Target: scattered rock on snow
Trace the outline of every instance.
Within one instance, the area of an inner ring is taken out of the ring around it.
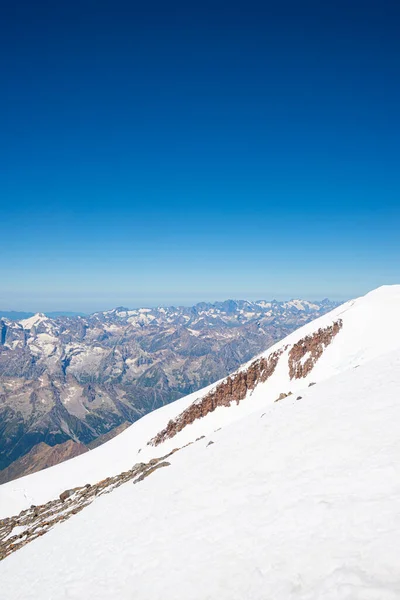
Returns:
[[[293,392],[289,392],[287,393],[281,393],[277,399],[274,401],[277,402],[293,394],[291,393]]]
[[[176,448],[164,456],[152,459],[147,463],[138,463],[130,470],[111,477],[106,478],[95,484],[88,484],[84,486],[66,490],[60,494],[58,498],[37,506],[33,505],[28,509],[21,511],[18,515],[0,520],[0,561],[36,538],[43,535],[58,523],[67,520],[90,504],[99,496],[105,493],[109,493],[123,484],[133,479],[135,483],[141,481],[159,468],[171,465],[165,459],[181,448]]]
[[[66,490],[59,495],[61,502],[65,502],[68,498],[74,494],[76,490],[74,489],[68,489],[70,490]]]

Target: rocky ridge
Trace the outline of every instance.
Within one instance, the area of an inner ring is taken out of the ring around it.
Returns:
[[[202,418],[220,406],[228,406],[233,402],[238,403],[245,398],[248,392],[254,390],[258,383],[265,383],[274,373],[281,355],[288,350],[289,346],[287,345],[273,352],[267,357],[261,357],[255,360],[248,366],[217,385],[215,389],[210,392],[199,401],[192,404],[176,418],[170,421],[165,428],[161,431],[148,443],[155,446],[174,436],[196,420]],[[322,355],[325,349],[339,332],[343,325],[343,320],[339,319],[332,324],[324,328],[319,328],[316,332],[301,339],[292,346],[288,354],[289,380],[304,378],[310,373],[318,360]],[[276,400],[281,400],[292,394],[291,392],[281,392]]]
[[[256,360],[246,369],[228,377],[225,381],[217,385],[215,389],[210,392],[199,401],[192,404],[174,420],[170,420],[165,429],[158,433],[149,443],[156,446],[168,439],[173,437],[188,425],[212,412],[218,407],[223,406],[227,407],[233,402],[238,403],[246,397],[248,391],[253,390],[258,383],[264,383],[273,374],[278,363],[279,357],[286,348],[271,353],[267,358],[262,357]]]
[[[339,332],[343,325],[343,321],[339,319],[331,325],[323,329],[321,328],[316,332],[301,339],[291,348],[288,359],[289,365],[289,373],[290,379],[294,379],[305,378],[311,372],[316,362],[322,355],[325,348],[331,343],[333,339]]]
[[[19,321],[0,319],[0,469],[4,469],[42,442],[52,447],[71,440],[89,447],[97,439],[125,423],[132,423],[146,413],[222,378],[255,355],[300,326],[330,310],[336,304],[326,300],[313,303],[295,300],[287,302],[265,302],[229,301],[212,304],[202,303],[192,307],[145,308],[132,310],[121,308],[85,316],[51,318],[38,314]]]
[[[28,509],[22,511],[17,515],[0,520],[0,561],[37,538],[43,536],[56,525],[67,520],[88,506],[97,498],[104,494],[110,493],[122,485],[130,481],[135,484],[140,482],[157,470],[170,465],[167,459],[181,448],[176,448],[164,456],[152,459],[146,463],[136,463],[130,470],[105,479],[93,485],[89,484],[66,490],[60,494],[58,498],[37,506],[33,505]]]

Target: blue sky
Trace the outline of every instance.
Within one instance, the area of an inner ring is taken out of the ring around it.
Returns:
[[[4,7],[0,33],[1,94],[0,99],[0,186],[2,259],[0,265],[0,309],[93,311],[119,305],[186,303],[227,298],[353,297],[384,283],[400,283],[399,127],[400,123],[400,8],[396,2],[284,2],[88,2],[51,3],[39,1]]]

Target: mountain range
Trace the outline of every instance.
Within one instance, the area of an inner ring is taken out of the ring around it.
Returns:
[[[332,309],[337,304],[328,300],[310,302],[303,300],[256,302],[228,300],[224,302],[201,303],[191,307],[168,307],[129,309],[121,307],[87,316],[60,316],[53,318],[40,313],[18,320],[0,318],[0,483],[86,451],[149,412],[224,377],[241,364],[300,326]]]
[[[347,303],[301,327],[218,382],[151,412],[103,445],[63,463],[0,486],[0,539],[2,592],[10,600],[49,598],[82,600],[90,595],[98,599],[179,600],[231,599],[322,600],[393,600],[400,597],[398,558],[400,515],[399,457],[400,317],[400,286],[387,286]]]

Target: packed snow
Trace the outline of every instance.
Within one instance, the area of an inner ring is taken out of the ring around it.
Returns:
[[[398,560],[400,521],[400,487],[398,460],[400,453],[398,389],[400,385],[400,352],[396,352],[309,388],[298,402],[292,397],[250,415],[174,454],[170,459],[171,465],[136,485],[127,484],[101,499],[71,519],[7,558],[0,566],[1,589],[6,599],[95,599],[192,600],[294,599],[309,600],[333,599],[388,600],[400,597],[400,569]]]
[[[399,475],[400,439],[397,426],[400,421],[400,286],[384,287],[341,307],[302,328],[268,350],[265,356],[341,319],[344,325],[305,380],[288,379],[287,351],[283,352],[272,378],[257,386],[242,403],[220,408],[182,430],[178,435],[156,447],[146,444],[170,420],[214,386],[151,413],[101,447],[55,467],[0,486],[0,508],[3,517],[18,513],[22,508],[51,499],[67,488],[92,483],[180,447],[168,460],[171,466],[158,470],[134,486],[131,482],[100,498],[77,515],[6,558],[0,565],[1,593],[9,600],[65,599],[206,600],[386,600],[400,599],[400,479]],[[280,392],[293,394],[275,403]]]

